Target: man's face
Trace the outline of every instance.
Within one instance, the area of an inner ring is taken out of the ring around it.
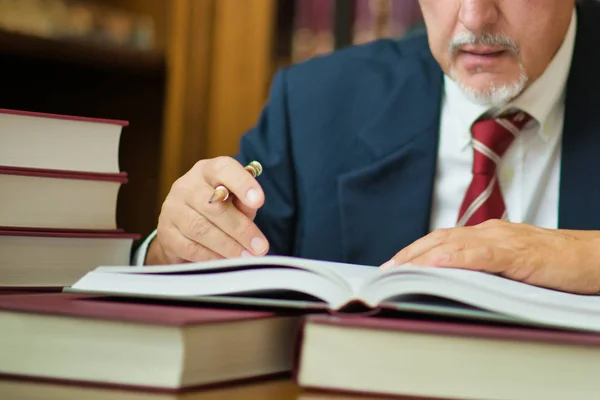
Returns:
[[[445,73],[458,83],[465,94],[478,103],[488,105],[499,105],[504,104],[516,97],[531,83],[543,73],[562,43],[569,26],[575,0],[419,0],[427,28],[431,51]]]

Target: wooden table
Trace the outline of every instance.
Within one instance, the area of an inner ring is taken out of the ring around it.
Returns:
[[[302,389],[289,379],[280,378],[272,380],[233,385],[178,394],[154,393],[115,389],[100,388],[37,382],[0,379],[0,399],[15,400],[168,400],[343,400],[353,400],[384,399],[384,397],[378,397],[327,393]]]

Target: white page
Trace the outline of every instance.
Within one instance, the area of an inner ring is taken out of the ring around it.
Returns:
[[[268,270],[254,269],[250,269],[221,273],[201,275],[153,274],[132,274],[122,273],[116,274],[105,271],[89,273],[71,287],[76,290],[114,293],[156,295],[165,296],[199,296],[236,294],[246,292],[273,290],[291,290],[308,294],[321,299],[334,307],[345,302],[349,295],[347,291],[320,275],[307,271],[291,269],[272,269]]]
[[[580,295],[562,292],[526,284],[494,275],[475,271],[447,268],[406,266],[381,277],[367,296],[369,304],[376,304],[396,295],[411,294],[421,294],[438,296],[461,302],[495,312],[519,318],[557,326],[600,331],[600,295]]]
[[[600,296],[594,295],[581,295],[554,290],[527,284],[491,274],[459,269],[429,267],[421,271],[427,275],[436,276],[445,279],[450,279],[464,283],[464,285],[482,288],[506,296],[514,297],[529,303],[534,303],[551,307],[557,307],[581,312],[590,311],[594,313],[600,313]]]
[[[107,273],[132,274],[159,274],[181,272],[206,271],[224,269],[233,269],[242,267],[255,268],[263,266],[273,267],[278,266],[303,269],[324,276],[342,288],[348,293],[358,293],[362,282],[369,280],[378,273],[377,267],[335,262],[331,262],[293,257],[277,256],[265,256],[259,257],[233,258],[206,262],[155,266],[102,266],[95,269],[95,271]]]

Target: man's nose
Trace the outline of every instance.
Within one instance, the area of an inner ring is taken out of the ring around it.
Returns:
[[[468,30],[476,34],[486,31],[497,22],[499,12],[497,2],[497,0],[459,0],[460,9],[459,10],[459,21]]]

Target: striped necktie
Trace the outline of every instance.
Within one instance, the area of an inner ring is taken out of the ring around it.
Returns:
[[[481,119],[475,122],[472,127],[472,143],[474,151],[473,174],[472,181],[467,191],[460,209],[457,226],[469,226],[476,225],[490,219],[507,219],[507,213],[501,190],[496,173],[498,164],[514,139],[531,117],[523,112],[519,112],[492,119]]]

